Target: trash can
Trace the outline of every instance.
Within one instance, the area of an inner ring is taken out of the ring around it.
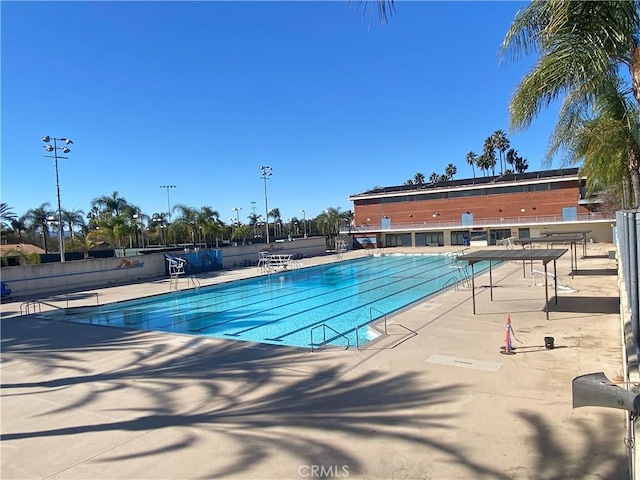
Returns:
[[[554,338],[552,337],[544,337],[545,348],[548,349],[554,349]]]

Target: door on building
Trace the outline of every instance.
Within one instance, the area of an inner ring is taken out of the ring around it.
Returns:
[[[454,246],[458,245],[463,246],[469,246],[469,241],[470,235],[468,230],[464,231],[451,231],[451,245]]]
[[[577,208],[575,207],[563,207],[562,212],[562,220],[565,221],[577,221]]]
[[[491,229],[490,232],[490,241],[489,245],[496,245],[499,240],[503,240],[503,239],[511,237],[511,230],[509,229]]]

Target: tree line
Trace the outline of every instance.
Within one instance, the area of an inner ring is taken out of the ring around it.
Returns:
[[[485,139],[482,153],[479,155],[471,150],[467,155],[465,159],[467,164],[472,167],[473,177],[475,180],[475,167],[481,170],[486,178],[490,170],[492,176],[496,176],[496,168],[499,160],[499,174],[524,173],[529,167],[527,159],[519,155],[518,151],[512,148],[509,140],[503,130],[496,130],[494,133]],[[440,174],[433,172],[429,177],[429,183],[436,183],[451,180],[457,172],[457,168],[453,163],[449,163],[445,168],[444,174]],[[417,172],[414,176],[406,181],[404,185],[424,184],[426,179],[423,173]]]
[[[338,234],[341,225],[352,222],[353,214],[350,210],[342,212],[340,207],[329,207],[314,218],[282,218],[279,208],[270,209],[267,223],[262,215],[250,214],[245,222],[234,220],[227,223],[221,220],[219,212],[210,206],[196,208],[183,204],[177,204],[168,212],[146,213],[115,191],[110,195],[104,195],[94,199],[87,214],[81,210],[61,210],[62,226],[65,235],[64,246],[66,251],[82,251],[86,255],[91,250],[98,248],[121,248],[134,247],[139,248],[164,245],[198,245],[216,247],[233,240],[242,242],[251,241],[257,243],[265,241],[267,224],[272,240],[317,235],[334,236]],[[46,253],[59,251],[58,243],[51,234],[58,232],[58,212],[52,209],[49,201],[30,209],[22,215],[15,214],[10,206],[3,202],[0,206],[1,235],[3,243],[29,243],[42,247]]]

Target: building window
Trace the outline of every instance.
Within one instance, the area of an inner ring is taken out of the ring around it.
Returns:
[[[469,231],[465,230],[466,231],[451,231],[451,245],[458,246],[467,246],[470,238]]]
[[[490,245],[496,245],[498,240],[503,240],[503,239],[511,237],[511,230],[509,229],[491,229],[490,232]]]

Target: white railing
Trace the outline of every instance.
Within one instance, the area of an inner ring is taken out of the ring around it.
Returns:
[[[536,216],[501,217],[497,218],[475,219],[470,225],[459,220],[445,221],[429,221],[421,222],[391,224],[390,228],[381,228],[381,226],[365,225],[358,225],[350,227],[341,226],[340,231],[341,234],[356,234],[359,232],[375,232],[411,230],[429,230],[441,228],[451,228],[458,227],[467,228],[489,226],[512,225],[553,224],[591,222],[605,222],[612,221],[612,219],[600,213],[593,213],[589,214],[578,214],[576,220],[566,220],[560,215]]]

